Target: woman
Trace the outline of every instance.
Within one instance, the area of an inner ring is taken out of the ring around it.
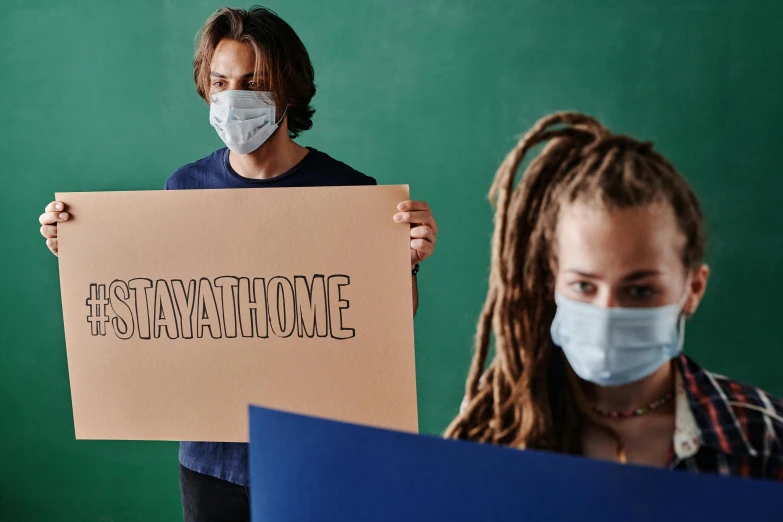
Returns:
[[[783,402],[762,391],[707,372],[682,353],[685,318],[694,315],[705,292],[710,269],[703,262],[705,238],[702,211],[689,185],[651,145],[614,134],[593,118],[576,113],[558,113],[538,121],[500,166],[490,196],[497,204],[489,291],[478,327],[476,348],[461,412],[446,431],[449,437],[683,470],[783,480]],[[514,189],[516,172],[528,152],[540,143],[546,146],[530,163],[519,186]],[[494,333],[496,354],[488,366],[490,327]]]

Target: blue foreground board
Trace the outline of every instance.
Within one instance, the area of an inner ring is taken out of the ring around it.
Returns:
[[[447,440],[347,424],[256,407],[250,407],[250,439],[251,509],[253,522],[393,522],[572,521],[711,521],[783,522],[783,485],[771,482],[686,473],[617,464],[548,453],[516,450],[467,442]]]

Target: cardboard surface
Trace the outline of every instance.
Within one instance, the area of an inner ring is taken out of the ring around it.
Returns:
[[[76,437],[80,439],[129,439],[215,441],[248,441],[247,408],[249,403],[395,429],[417,431],[417,420],[408,226],[393,222],[397,203],[409,199],[408,186],[369,187],[285,188],[56,194],[56,200],[65,202],[73,218],[58,225],[63,312]]]
[[[341,522],[532,521],[538,522],[557,521],[728,521],[780,522],[783,518],[783,483],[704,475],[633,466],[533,451],[521,451],[502,447],[416,435],[329,421],[261,408],[250,407],[251,442],[250,455],[252,521],[298,522],[313,521]]]

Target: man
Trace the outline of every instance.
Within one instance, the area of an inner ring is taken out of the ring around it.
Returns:
[[[193,189],[374,185],[375,180],[317,150],[300,146],[291,139],[311,128],[314,111],[309,104],[315,92],[313,69],[306,49],[291,27],[271,11],[260,7],[249,10],[222,8],[210,17],[201,30],[194,60],[194,78],[198,93],[210,106],[209,120],[227,146],[202,159],[178,169],[165,183],[168,190]],[[249,520],[247,444],[182,442],[180,446],[180,479],[185,522],[233,520]],[[426,203],[414,201],[400,202],[393,220],[410,227],[412,280],[415,311],[417,304],[416,277],[418,263],[431,255],[436,241],[437,225]],[[69,219],[65,204],[52,201],[40,218],[47,245],[54,254],[58,252],[57,223]]]

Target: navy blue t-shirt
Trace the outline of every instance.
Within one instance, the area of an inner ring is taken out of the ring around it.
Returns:
[[[376,185],[375,180],[330,157],[326,154],[311,148],[303,160],[288,171],[276,177],[268,179],[252,179],[244,178],[234,171],[229,162],[229,152],[227,148],[223,148],[196,162],[180,167],[167,181],[165,185],[166,190],[240,188],[339,186]],[[244,486],[249,485],[248,466],[248,445],[243,443],[211,442],[180,442],[179,459],[182,465],[191,470]]]

